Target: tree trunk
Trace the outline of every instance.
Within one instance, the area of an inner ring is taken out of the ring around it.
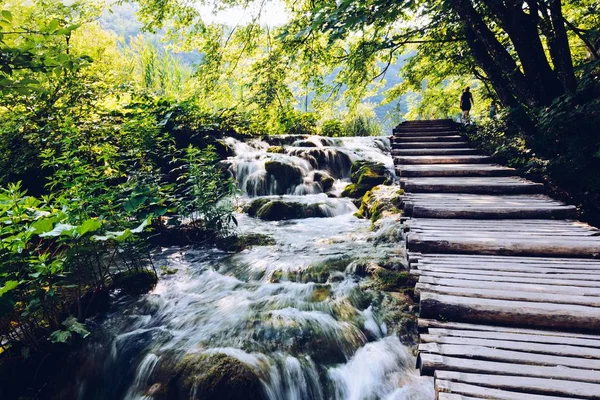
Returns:
[[[494,34],[488,27],[476,10],[473,7],[470,0],[456,0],[451,3],[451,6],[459,16],[462,21],[472,30],[477,39],[484,47],[499,74],[503,76],[508,91],[512,92],[514,96],[518,99],[520,103],[536,108],[539,104],[527,81],[514,60],[503,45],[498,40]]]
[[[557,97],[565,93],[556,73],[552,69],[546,55],[538,32],[539,22],[537,3],[533,1],[528,1],[529,13],[524,12],[524,0],[509,0],[504,3],[497,0],[484,0],[485,5],[507,34],[514,46],[516,52],[521,63],[527,84],[531,91],[535,94],[536,102],[541,105],[548,105]]]
[[[535,125],[531,119],[527,114],[520,103],[515,97],[508,79],[501,67],[499,67],[487,50],[470,24],[465,23],[464,27],[466,39],[476,63],[486,74],[489,80],[503,105],[507,108],[511,110],[511,115],[520,129],[528,136],[532,137],[536,135],[537,131]]]
[[[551,18],[554,34],[554,49],[552,53],[553,61],[558,72],[558,75],[564,89],[567,93],[574,94],[577,88],[577,84],[574,73],[572,57],[566,32],[561,4],[560,0],[550,0],[550,8]]]

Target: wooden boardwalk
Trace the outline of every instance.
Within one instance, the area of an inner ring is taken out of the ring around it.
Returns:
[[[436,398],[443,400],[504,399],[517,400],[582,399],[600,399],[600,230],[576,220],[576,209],[544,195],[543,185],[519,177],[513,169],[494,164],[492,158],[479,154],[460,134],[457,125],[448,120],[405,122],[397,127],[392,138],[392,155],[405,193],[402,205],[406,216],[405,235],[411,272],[419,279],[414,292],[420,297],[420,339],[418,365],[422,373],[435,376]]]

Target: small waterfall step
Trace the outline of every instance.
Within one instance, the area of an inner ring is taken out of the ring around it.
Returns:
[[[516,172],[513,168],[504,167],[496,164],[414,164],[412,165],[405,165],[397,166],[396,170],[396,174],[401,177],[453,177],[468,176],[472,177],[485,176],[514,176]]]
[[[425,155],[471,155],[479,153],[476,149],[470,148],[435,148],[413,149],[409,149],[404,148],[400,149],[392,149],[391,152],[392,156],[396,156]]]
[[[421,373],[434,376],[436,400],[466,400],[487,398],[536,400],[570,398],[600,399],[600,230],[576,220],[576,208],[543,195],[543,185],[518,177],[514,169],[491,163],[491,157],[473,154],[456,154],[470,146],[451,144],[468,142],[450,121],[432,123],[428,126],[419,121],[400,124],[391,140],[395,167],[405,194],[401,205],[406,215],[404,231],[411,274],[418,280],[414,291],[420,300],[419,326],[422,330],[418,361]]]

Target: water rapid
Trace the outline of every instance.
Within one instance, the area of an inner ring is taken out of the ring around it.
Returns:
[[[227,144],[236,153],[226,161],[241,190],[240,207],[260,197],[307,205],[316,203],[323,213],[321,217],[272,221],[253,218],[241,212],[236,215],[240,235],[259,234],[272,238],[269,245],[252,247],[234,254],[214,249],[182,248],[164,248],[154,254],[154,263],[164,272],[154,291],[137,299],[121,298],[110,314],[94,326],[92,338],[78,359],[77,394],[79,400],[122,399],[128,400],[173,399],[177,398],[204,399],[201,389],[205,381],[181,378],[182,374],[198,374],[194,366],[200,365],[202,371],[215,370],[221,365],[233,365],[246,376],[256,377],[260,387],[248,386],[248,398],[304,400],[321,399],[354,400],[428,400],[434,397],[432,379],[419,376],[411,349],[401,342],[399,332],[402,328],[398,319],[405,307],[393,295],[378,290],[356,271],[361,263],[403,257],[396,243],[380,240],[368,221],[355,218],[356,207],[350,199],[338,197],[348,180],[351,163],[362,158],[381,162],[394,171],[386,138],[354,138],[336,139],[312,137],[296,140],[281,138],[277,147],[263,141],[243,142],[228,138]],[[175,391],[168,383],[174,379],[179,383]]]

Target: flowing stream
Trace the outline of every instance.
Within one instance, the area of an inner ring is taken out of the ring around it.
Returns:
[[[190,355],[224,354],[238,360],[257,374],[267,399],[429,400],[434,398],[432,379],[419,376],[411,349],[401,343],[397,316],[402,306],[390,294],[376,290],[367,278],[356,272],[360,263],[402,257],[396,242],[385,239],[381,230],[372,231],[370,221],[355,218],[356,207],[350,199],[336,197],[348,183],[350,165],[354,160],[367,159],[381,162],[394,171],[386,138],[358,138],[336,139],[313,137],[305,140],[282,139],[277,150],[261,140],[245,144],[229,138],[227,144],[236,152],[227,162],[241,189],[240,205],[262,197],[304,204],[317,204],[326,217],[264,222],[240,212],[236,216],[240,235],[263,234],[275,240],[267,246],[255,246],[235,254],[213,249],[181,248],[163,248],[155,254],[155,264],[164,271],[155,290],[137,299],[121,298],[108,316],[98,323],[80,362],[77,381],[78,399],[164,399],[165,370]],[[265,166],[269,160],[292,166],[302,177],[294,177],[282,187],[281,180],[273,180]],[[323,194],[323,175],[333,178],[331,188]],[[192,388],[188,399],[204,398]],[[392,224],[385,232],[399,229]]]

